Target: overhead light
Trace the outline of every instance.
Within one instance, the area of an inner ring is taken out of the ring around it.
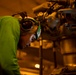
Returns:
[[[40,68],[40,65],[39,64],[35,64],[35,68]]]

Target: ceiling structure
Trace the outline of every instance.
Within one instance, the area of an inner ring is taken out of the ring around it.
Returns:
[[[0,0],[0,16],[9,15],[13,15],[13,14],[25,11],[29,14],[27,15],[33,16],[34,14],[32,8],[33,10],[33,6],[34,7],[46,1],[47,0]]]

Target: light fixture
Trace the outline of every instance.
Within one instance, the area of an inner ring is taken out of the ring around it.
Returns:
[[[35,68],[40,68],[40,65],[39,64],[35,64]]]

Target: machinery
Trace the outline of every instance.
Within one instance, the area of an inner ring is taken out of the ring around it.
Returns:
[[[64,64],[64,68],[62,68],[62,71],[61,69],[57,69],[59,72],[61,70],[60,74],[58,75],[75,75],[76,73],[76,58],[75,60],[76,56],[76,41],[75,43],[76,39],[76,18],[75,20],[76,13],[75,15],[76,9],[72,9],[68,8],[69,9],[60,9],[58,12],[60,18],[60,22],[61,22],[59,26],[57,26],[57,28],[59,32],[59,37],[58,38],[60,39],[59,42],[60,40],[59,44],[61,51],[61,52],[63,56]],[[54,72],[55,74],[56,69]]]
[[[45,31],[49,33],[54,44],[53,46],[54,48],[57,42],[57,46],[61,47],[60,48],[61,54],[62,52],[64,62],[64,66],[60,68],[57,67],[56,60],[55,63],[55,68],[51,74],[49,75],[76,75],[76,0],[75,1],[67,0],[49,0],[48,2],[44,3],[39,6],[34,8],[33,10],[36,15],[35,19],[39,21],[41,25],[42,29],[42,32],[46,32]],[[56,58],[55,51],[54,49],[54,58]],[[42,73],[39,74],[42,75]]]

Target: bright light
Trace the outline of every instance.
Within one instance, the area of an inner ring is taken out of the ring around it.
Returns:
[[[20,71],[21,75],[40,75],[35,73],[30,72],[22,71],[21,72]]]
[[[43,44],[43,46],[42,44],[43,49],[52,48],[53,46],[53,42],[46,40],[42,40]],[[39,43],[41,43],[39,41],[35,41],[30,43],[30,47],[39,48],[40,47]]]
[[[27,68],[21,68],[20,66],[20,71],[21,75],[39,75],[39,71],[37,70],[35,70]]]
[[[76,64],[67,64],[70,66],[76,67]]]
[[[39,64],[35,64],[35,68],[40,68],[40,65]]]

